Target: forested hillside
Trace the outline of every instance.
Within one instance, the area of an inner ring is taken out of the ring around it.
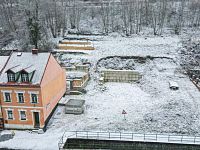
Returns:
[[[200,23],[200,1],[196,0],[116,0],[105,1],[99,0],[91,1],[93,0],[0,0],[0,41],[1,47],[6,45],[4,41],[8,41],[14,39],[17,40],[18,44],[24,49],[31,45],[37,48],[40,47],[41,49],[50,48],[52,45],[48,42],[53,37],[63,36],[67,33],[90,34],[108,34],[113,32],[117,32],[126,36],[129,36],[135,34],[150,34],[150,35],[179,34],[199,29]],[[3,39],[6,33],[6,38],[9,36],[8,40]]]

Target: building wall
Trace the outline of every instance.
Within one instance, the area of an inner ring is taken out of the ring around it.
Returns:
[[[40,119],[40,128],[43,128],[44,127],[44,123],[43,110],[42,108],[27,108],[29,107],[23,108],[16,108],[4,107],[3,110],[4,120],[4,124],[5,128],[23,129],[34,129],[34,119],[33,112],[39,112],[40,116],[39,115]],[[7,109],[9,110],[13,110],[14,118],[13,120],[8,120],[7,117]],[[26,120],[20,120],[20,110],[22,110],[26,112]]]
[[[66,91],[66,75],[65,70],[61,68],[59,64],[57,62],[52,55],[51,55],[48,62],[45,73],[42,80],[41,87],[42,97],[43,103],[44,109],[43,107],[44,115],[44,119],[46,122],[46,120],[59,101],[62,97]]]
[[[41,99],[42,99],[41,95],[41,91],[40,88],[35,88],[23,87],[25,88],[21,87],[16,86],[12,87],[0,87],[0,90],[1,94],[0,92],[1,104],[2,106],[6,105],[7,106],[23,106],[38,107],[42,107],[42,103]],[[32,104],[31,101],[30,92],[38,92],[38,103],[36,104]],[[11,98],[12,102],[11,103],[5,102],[4,101],[4,94],[2,94],[6,91],[11,92]],[[18,92],[23,92],[24,94],[24,101],[26,101],[22,104],[19,104],[18,102],[17,95]]]
[[[40,116],[40,124],[42,128],[44,125],[43,108],[41,99],[42,99],[41,95],[41,91],[40,88],[33,88],[23,87],[25,88],[19,87],[0,87],[0,98],[1,102],[2,110],[4,121],[5,128],[17,128],[21,129],[25,127],[26,128],[34,128],[34,123],[33,112],[39,112]],[[38,103],[36,104],[32,104],[31,102],[31,98],[30,93],[32,92],[36,92],[38,97]],[[24,94],[24,103],[18,103],[17,92],[23,92]],[[11,94],[11,98],[12,102],[5,102],[4,99],[4,92],[10,92]],[[21,110],[26,111],[26,116],[27,120],[20,120],[20,117],[19,112]],[[7,110],[12,110],[13,112],[14,119],[12,120],[8,120],[7,117]]]
[[[21,85],[15,86],[0,86],[0,99],[2,107],[2,111],[4,120],[4,124],[5,128],[27,129],[34,129],[34,117],[33,113],[35,112],[39,112],[40,126],[41,129],[45,126],[45,122],[47,118],[52,111],[55,107],[65,92],[66,90],[65,72],[60,66],[57,62],[52,55],[50,57],[43,76],[42,82],[40,84],[40,88],[39,86],[35,87],[25,87]],[[38,104],[32,104],[31,101],[31,92],[38,93]],[[25,102],[23,104],[19,103],[18,102],[17,92],[23,92],[24,94],[24,98]],[[12,102],[4,102],[4,92],[8,92],[12,94],[11,95]],[[14,119],[10,121],[7,117],[7,110],[11,109],[13,112]],[[25,121],[20,119],[20,110],[25,111],[26,113],[26,119]]]

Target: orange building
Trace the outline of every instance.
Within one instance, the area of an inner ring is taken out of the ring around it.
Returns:
[[[4,124],[4,128],[17,129],[29,129],[44,128],[47,123],[57,104],[64,94],[66,90],[66,83],[65,79],[66,77],[65,72],[54,58],[51,53],[39,53],[36,49],[31,52],[13,52],[9,58],[0,76],[0,102]]]
[[[9,57],[7,56],[0,56],[0,76],[5,66],[5,64],[6,64]],[[2,111],[1,106],[1,100],[0,102],[0,129],[1,131],[4,127],[3,118],[2,112],[1,109]]]

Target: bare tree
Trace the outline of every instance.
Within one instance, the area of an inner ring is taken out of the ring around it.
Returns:
[[[165,21],[166,18],[167,4],[165,0],[160,0],[159,2],[152,4],[151,5],[151,17],[152,23],[151,23],[153,30],[153,34],[156,35],[160,35],[162,34]]]
[[[38,49],[38,43],[40,39],[40,30],[39,15],[39,2],[38,0],[34,0],[31,2],[31,6],[34,8],[31,10],[26,10],[27,21],[27,25],[29,33],[29,36],[30,42],[33,46],[34,45],[35,48]]]
[[[4,20],[3,24],[4,22],[4,27],[5,27],[9,30],[14,31],[12,32],[16,31],[16,25],[14,19],[15,14],[16,10],[16,9],[15,5],[19,2],[18,1],[12,0],[1,0],[0,3],[0,11],[2,19],[3,22]]]
[[[102,20],[103,26],[103,30],[105,34],[108,34],[109,30],[110,16],[110,14],[109,3],[104,3],[102,0],[101,5],[100,12]]]

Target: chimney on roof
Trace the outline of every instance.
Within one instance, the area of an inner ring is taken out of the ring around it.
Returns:
[[[33,55],[37,55],[38,53],[38,49],[32,49],[32,53]]]

